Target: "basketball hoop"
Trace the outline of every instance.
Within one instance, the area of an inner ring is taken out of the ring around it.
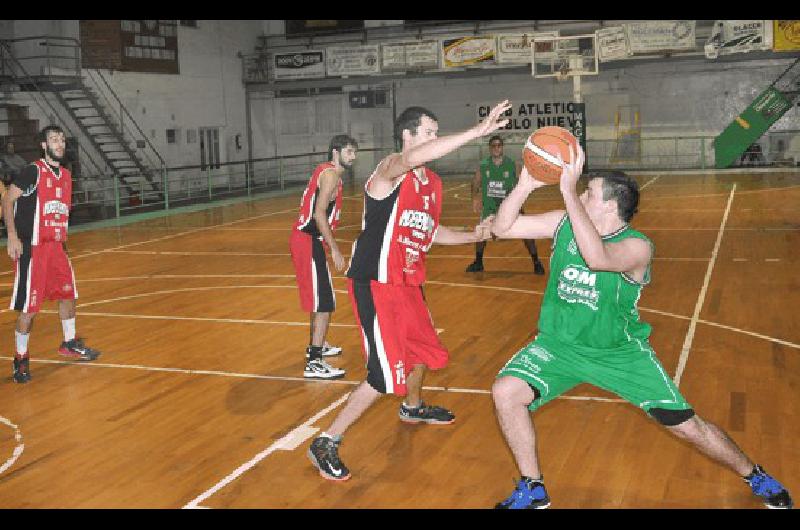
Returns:
[[[554,76],[557,81],[561,82],[567,80],[570,76],[570,70],[568,65],[564,64],[556,71]]]

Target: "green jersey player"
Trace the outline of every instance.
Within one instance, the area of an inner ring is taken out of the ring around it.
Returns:
[[[504,154],[504,143],[502,137],[498,135],[494,135],[489,139],[490,155],[481,161],[472,183],[473,211],[481,214],[481,221],[497,213],[499,207],[505,197],[513,190],[517,183],[518,167],[514,160]],[[535,240],[525,238],[524,242],[533,262],[535,275],[544,275],[544,267],[538,256]],[[480,272],[484,271],[483,262],[483,256],[487,241],[476,242],[476,260],[467,267],[466,272]]]
[[[641,320],[636,306],[643,288],[649,283],[654,246],[648,238],[628,225],[638,207],[639,193],[637,182],[619,170],[589,174],[587,190],[579,196],[576,187],[586,157],[579,145],[577,153],[571,152],[570,163],[563,162],[560,189],[566,208],[537,215],[519,215],[519,208],[533,190],[543,185],[522,169],[518,183],[499,208],[491,230],[501,238],[554,238],[550,275],[540,310],[539,332],[535,340],[516,353],[499,372],[492,389],[499,424],[522,476],[511,496],[498,504],[497,508],[545,508],[551,503],[545,488],[536,451],[534,426],[529,413],[579,384],[589,383],[612,392],[638,407],[673,434],[689,442],[706,455],[738,473],[769,508],[791,508],[792,501],[786,488],[747,457],[728,435],[717,426],[696,414],[658,361],[649,342],[650,325]]]

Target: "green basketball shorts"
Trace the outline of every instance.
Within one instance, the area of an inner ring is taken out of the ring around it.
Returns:
[[[535,340],[517,352],[498,373],[497,377],[511,376],[523,380],[537,389],[540,396],[529,405],[530,411],[536,409],[581,383],[588,383],[611,392],[647,412],[652,408],[671,410],[685,410],[691,408],[665,371],[647,342],[633,344],[629,347],[611,350],[577,349],[540,334]]]

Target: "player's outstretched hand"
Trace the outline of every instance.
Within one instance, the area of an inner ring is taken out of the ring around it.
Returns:
[[[505,112],[511,108],[511,104],[508,100],[504,100],[496,105],[485,119],[478,124],[474,129],[478,137],[484,136],[501,128],[505,126],[509,123],[509,118],[500,119]]]

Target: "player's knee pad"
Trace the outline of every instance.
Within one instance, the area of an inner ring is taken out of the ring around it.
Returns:
[[[647,413],[663,426],[676,426],[690,419],[695,415],[695,411],[692,408],[680,410],[672,410],[660,408],[651,408]]]

